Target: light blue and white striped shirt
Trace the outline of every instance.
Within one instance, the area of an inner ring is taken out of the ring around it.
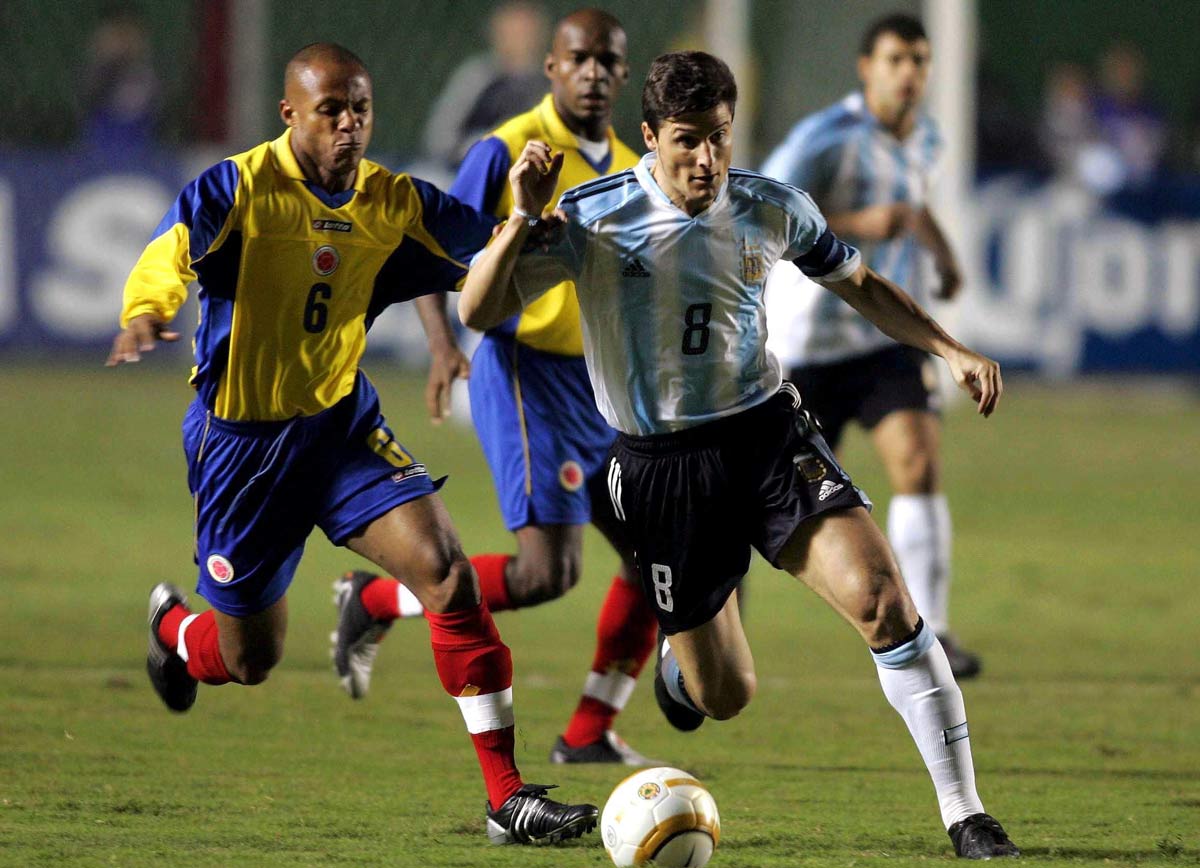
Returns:
[[[866,106],[862,93],[855,93],[798,123],[763,164],[763,173],[809,192],[827,214],[854,211],[873,205],[904,202],[917,209],[926,204],[936,162],[943,144],[935,122],[923,115],[903,142],[882,126]],[[792,269],[778,269],[770,275],[768,301],[772,336],[771,347],[788,366],[832,363],[876,351],[894,342],[837,297],[808,283]],[[846,240],[860,248],[869,267],[903,288],[923,304],[928,301],[919,248],[911,234],[883,242],[866,242],[848,236]]]
[[[514,282],[524,305],[563,279],[574,280],[580,305],[585,356],[600,411],[611,426],[630,435],[646,435],[676,431],[743,411],[770,398],[781,386],[781,366],[768,349],[763,291],[767,273],[780,260],[791,260],[810,277],[836,281],[853,273],[861,262],[858,252],[833,236],[812,200],[802,191],[757,174],[733,169],[711,206],[693,218],[672,203],[652,177],[655,154],[646,154],[634,169],[583,184],[564,194],[559,205],[570,220],[558,243],[549,250],[523,253],[514,272]]]

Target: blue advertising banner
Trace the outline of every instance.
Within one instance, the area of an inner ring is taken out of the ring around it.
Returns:
[[[976,348],[1009,365],[1061,376],[1084,372],[1200,372],[1200,189],[1178,180],[1104,202],[1076,187],[1009,176],[988,182],[979,188],[973,206],[976,235],[971,247],[972,274],[962,297],[957,331]]]
[[[1011,176],[983,183],[971,204],[974,238],[962,255],[969,279],[954,317],[956,334],[1007,365],[1064,377],[1081,372],[1200,372],[1200,191],[1175,182],[1108,205],[1076,188]],[[115,153],[83,150],[69,153],[0,153],[0,350],[101,353],[115,332],[125,276],[185,181],[205,167],[166,153]],[[372,331],[371,346],[423,367],[424,343],[416,316],[405,307],[381,318]],[[181,326],[186,336],[195,313],[181,312]]]
[[[127,273],[185,181],[179,159],[170,155],[141,152],[128,154],[84,150],[68,153],[0,153],[0,346],[30,348],[92,347],[109,342],[116,329],[122,290]]]

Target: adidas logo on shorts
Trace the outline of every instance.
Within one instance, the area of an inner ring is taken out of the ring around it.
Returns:
[[[821,485],[819,490],[818,499],[823,502],[837,492],[844,488],[844,483],[836,482],[832,480],[825,480]]]
[[[651,276],[650,273],[640,261],[639,259],[635,257],[627,262],[622,268],[621,273],[622,277],[628,277],[647,278]]]

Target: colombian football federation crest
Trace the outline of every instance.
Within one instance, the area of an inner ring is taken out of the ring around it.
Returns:
[[[312,267],[316,274],[320,276],[327,276],[333,273],[337,268],[340,263],[340,257],[336,249],[331,245],[323,245],[315,251],[312,260]]]
[[[759,284],[765,281],[766,273],[765,260],[760,245],[754,244],[748,239],[743,239],[741,243],[741,267],[743,284]]]
[[[222,555],[214,554],[207,558],[206,565],[209,575],[217,582],[221,584],[227,584],[233,580],[234,576],[234,570],[230,561]]]
[[[571,460],[567,460],[561,466],[559,472],[559,480],[562,487],[568,491],[573,492],[578,491],[584,483],[585,477],[581,466],[577,461]]]

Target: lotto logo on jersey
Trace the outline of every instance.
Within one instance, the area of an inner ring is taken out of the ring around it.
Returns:
[[[234,570],[230,561],[222,555],[214,554],[209,556],[206,562],[206,566],[209,574],[213,580],[221,584],[227,584],[233,580],[234,576]]]
[[[581,465],[577,462],[573,460],[568,460],[561,465],[559,472],[559,480],[564,489],[571,492],[578,491],[583,485],[585,478]]]
[[[323,245],[315,251],[312,260],[313,269],[318,276],[327,276],[333,273],[337,268],[340,263],[340,256],[334,247],[330,245]]]

